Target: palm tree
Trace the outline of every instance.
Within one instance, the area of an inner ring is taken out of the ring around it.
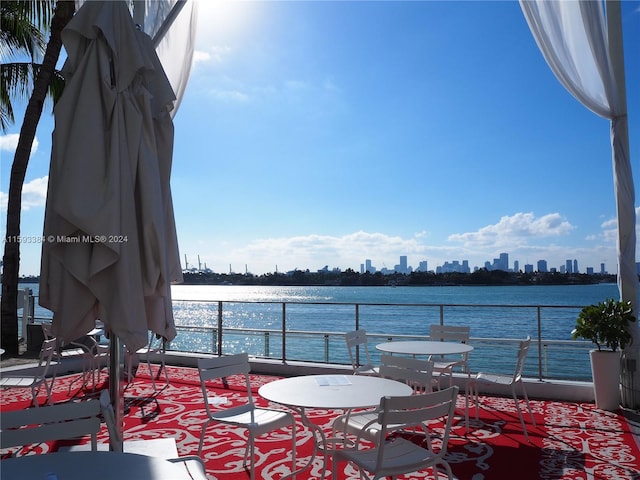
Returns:
[[[17,298],[20,252],[18,242],[8,240],[20,237],[21,199],[22,189],[32,146],[47,94],[49,90],[62,47],[61,32],[75,13],[75,4],[74,0],[42,1],[2,1],[2,31],[0,39],[1,48],[25,48],[28,53],[31,46],[35,49],[38,45],[38,36],[32,37],[33,29],[29,27],[29,23],[39,30],[45,30],[51,17],[50,38],[47,44],[42,65],[31,68],[35,74],[32,93],[27,106],[11,170],[7,209],[7,222],[3,262],[0,331],[1,346],[10,354],[18,354]],[[12,92],[20,91],[24,86],[25,77],[18,74],[5,78],[5,68],[2,73],[2,108]],[[13,14],[14,22],[7,18],[7,28],[5,32],[5,6],[8,13]]]

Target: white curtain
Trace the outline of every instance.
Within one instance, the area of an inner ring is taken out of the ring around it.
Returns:
[[[611,121],[611,139],[618,226],[618,283],[622,300],[632,302],[638,316],[638,276],[636,270],[635,197],[629,150],[628,125],[626,102],[620,2],[616,0],[606,1],[606,14],[603,1],[520,0],[520,5],[535,39],[544,57],[555,75],[571,94],[590,110]],[[628,353],[636,355],[640,344],[640,331],[637,321],[632,330],[634,341]]]
[[[138,18],[138,12],[134,12],[134,19],[154,41],[158,55],[176,96],[176,100],[173,112],[174,116],[184,95],[190,74],[195,44],[197,17],[197,0],[143,0],[134,2],[134,9],[143,8],[142,18]]]

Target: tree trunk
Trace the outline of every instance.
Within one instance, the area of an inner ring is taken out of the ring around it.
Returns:
[[[8,197],[6,234],[3,261],[0,330],[1,347],[11,354],[18,354],[18,331],[17,298],[20,257],[20,241],[21,195],[31,150],[47,93],[62,47],[61,32],[75,13],[75,2],[71,0],[58,0],[51,25],[51,36],[47,45],[42,65],[34,82],[34,89],[27,106],[11,171]]]

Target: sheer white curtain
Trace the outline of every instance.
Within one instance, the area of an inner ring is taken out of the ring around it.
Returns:
[[[636,271],[635,197],[629,150],[628,126],[625,85],[620,4],[618,0],[606,1],[606,13],[603,1],[520,0],[520,5],[535,39],[544,57],[556,76],[572,95],[593,112],[611,121],[611,139],[618,226],[618,281],[621,298],[626,301],[632,301],[637,315],[638,311],[638,277]],[[628,353],[636,355],[640,339],[640,331],[637,321],[632,330],[634,342]]]
[[[194,0],[134,0],[134,19],[154,41],[158,55],[176,96],[176,102],[172,113],[174,116],[182,99],[189,79],[194,51],[197,19],[197,8],[198,2]]]

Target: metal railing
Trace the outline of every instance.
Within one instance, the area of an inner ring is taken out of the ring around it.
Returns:
[[[350,365],[344,338],[345,331],[363,328],[367,330],[372,357],[377,361],[379,353],[372,346],[383,341],[428,339],[429,325],[433,323],[466,324],[471,326],[472,336],[469,343],[475,348],[469,357],[470,371],[512,372],[518,341],[531,334],[533,346],[529,354],[526,375],[534,378],[591,381],[588,351],[593,346],[588,342],[570,340],[570,331],[582,306],[534,305],[421,304],[249,301],[199,301],[173,300],[178,335],[168,346],[169,350],[193,353],[230,354],[244,351],[256,357],[283,361],[296,361]],[[47,318],[35,317],[39,321]]]

